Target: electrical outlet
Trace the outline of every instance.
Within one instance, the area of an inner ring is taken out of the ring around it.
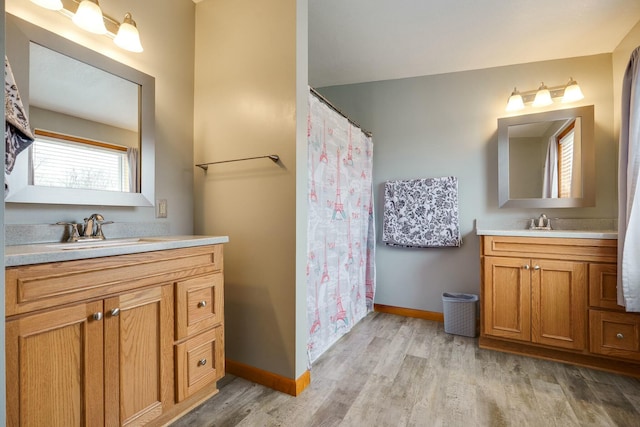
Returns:
[[[165,199],[160,199],[156,201],[156,218],[167,218],[167,200]]]

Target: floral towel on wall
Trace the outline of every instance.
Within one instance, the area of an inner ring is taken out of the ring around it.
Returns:
[[[373,308],[375,285],[375,267],[374,262],[375,240],[372,189],[372,143],[371,138],[311,93],[309,97],[308,142],[309,181],[308,208],[307,311],[309,331],[308,353],[310,363],[346,333]]]
[[[385,182],[385,192],[382,240],[386,245],[408,247],[433,247],[460,246],[461,242],[458,214],[458,181],[456,177],[441,177],[421,179],[392,181]]]

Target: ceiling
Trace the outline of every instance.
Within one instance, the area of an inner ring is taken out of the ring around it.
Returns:
[[[430,75],[612,52],[640,19],[640,0],[363,0],[309,0],[309,84],[318,87]]]

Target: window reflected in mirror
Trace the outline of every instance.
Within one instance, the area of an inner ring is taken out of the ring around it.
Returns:
[[[104,142],[95,141],[51,132],[36,130],[35,134],[36,138],[29,151],[31,175],[30,185],[49,187],[128,192],[137,192],[138,149]]]

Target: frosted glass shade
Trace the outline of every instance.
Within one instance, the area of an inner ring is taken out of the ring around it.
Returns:
[[[553,103],[550,92],[546,86],[543,83],[539,88],[536,94],[532,105],[535,107],[540,107],[549,105]]]
[[[523,99],[521,95],[517,90],[515,87],[514,90],[509,98],[506,109],[506,111],[517,111],[523,109],[524,109],[524,104]]]
[[[63,7],[61,0],[31,0],[33,3],[44,8],[56,11],[61,10]]]
[[[580,100],[584,98],[584,96],[578,84],[575,80],[571,79],[570,80],[565,89],[564,94],[562,101],[564,103],[570,102],[574,102]]]
[[[80,4],[72,20],[76,25],[85,30],[97,34],[106,34],[107,30],[104,23],[102,11],[97,3],[90,0],[83,0]]]
[[[136,24],[133,20],[130,13],[127,13],[122,24],[120,26],[117,34],[114,40],[114,43],[123,49],[133,52],[142,52],[143,48],[140,41],[139,33],[137,29]]]

